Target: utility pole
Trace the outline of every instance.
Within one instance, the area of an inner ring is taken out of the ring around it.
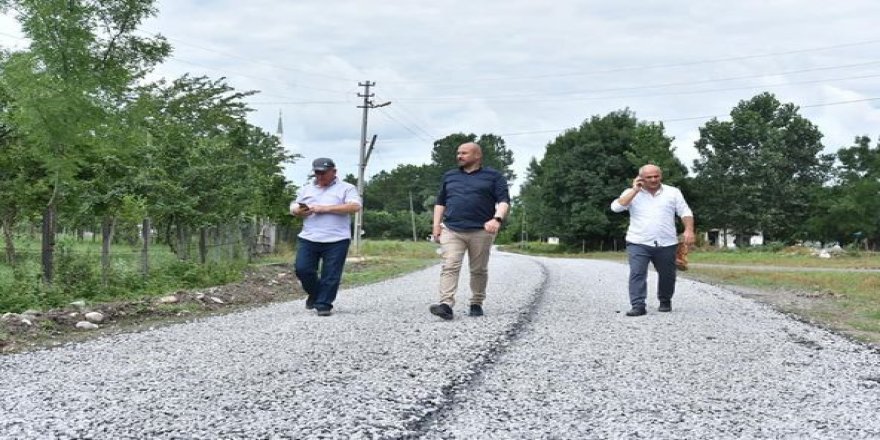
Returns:
[[[413,200],[413,196],[412,191],[409,191],[409,203],[411,218],[412,229],[413,237],[413,241],[416,242],[418,241],[417,237],[415,217],[414,211]]]
[[[364,185],[365,171],[369,157],[376,140],[376,135],[374,135],[368,149],[366,138],[367,134],[368,109],[387,106],[392,102],[386,102],[375,106],[371,98],[375,95],[369,91],[371,87],[375,86],[375,83],[368,80],[362,83],[358,83],[359,87],[364,87],[364,93],[358,93],[358,97],[363,97],[363,104],[357,108],[363,108],[363,112],[359,153],[359,160],[357,184],[358,193],[363,200],[364,194]],[[354,247],[355,255],[360,255],[361,239],[363,228],[363,219],[364,207],[362,205],[360,210],[355,214]]]

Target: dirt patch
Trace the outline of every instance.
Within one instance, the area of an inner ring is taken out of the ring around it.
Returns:
[[[232,312],[257,305],[303,298],[304,294],[298,281],[288,265],[269,265],[248,268],[241,282],[207,288],[177,291],[160,297],[148,297],[133,301],[94,304],[82,303],[55,310],[18,314],[7,314],[0,316],[0,353],[14,353],[50,347],[72,342],[81,341],[108,334],[138,331],[149,328],[172,323],[189,321],[195,318]],[[84,329],[76,326],[94,327],[85,322],[91,322],[98,328]],[[94,312],[101,314],[99,321]]]

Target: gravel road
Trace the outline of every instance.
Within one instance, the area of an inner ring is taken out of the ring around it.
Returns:
[[[650,298],[647,317],[625,318],[627,266],[613,262],[540,258],[496,253],[490,262],[490,286],[485,317],[468,318],[465,278],[453,322],[444,322],[426,312],[435,295],[440,266],[381,283],[340,292],[335,316],[318,318],[298,301],[131,334],[117,335],[43,351],[0,357],[0,439],[199,439],[424,438],[428,439],[783,438],[880,438],[880,352],[794,319],[724,289],[681,279],[671,313],[656,313],[656,298]]]

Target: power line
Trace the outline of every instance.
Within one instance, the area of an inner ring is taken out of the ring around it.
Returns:
[[[559,78],[585,76],[632,71],[637,71],[683,67],[753,59],[768,58],[790,55],[831,50],[875,44],[880,43],[880,39],[809,48],[759,54],[689,61],[676,63],[669,63],[649,65],[631,66],[582,72],[575,72],[560,74],[551,74],[524,76],[502,76],[487,78],[469,78],[466,83],[485,82],[492,82],[522,80],[532,80],[550,78]],[[390,85],[403,84],[457,84],[461,81],[389,81]]]
[[[497,133],[498,136],[505,137],[522,136],[526,135],[550,133],[562,133],[568,130],[577,127],[569,127],[560,129],[549,129],[522,131],[517,132]],[[880,100],[880,97],[879,97],[820,103],[798,106],[800,108],[813,108],[820,107],[841,105],[864,102],[876,101]],[[675,118],[658,118],[654,121],[664,123],[684,121],[717,118],[727,116],[725,115],[702,115],[698,116]],[[384,140],[385,143],[400,143],[412,141],[412,138],[393,138]]]
[[[349,82],[356,81],[351,78],[346,78],[333,75],[329,75],[281,65],[262,60],[245,57],[240,55],[211,48],[206,47],[191,43],[178,38],[167,36],[163,36],[168,39],[177,42],[185,46],[193,47],[202,50],[215,53],[242,60],[252,63],[261,64],[276,68],[281,70],[285,70],[302,74],[335,80]],[[162,34],[158,32],[153,33],[140,29],[137,31],[152,36]]]
[[[413,126],[424,134],[431,139],[436,139],[433,135],[422,127],[426,124],[421,124],[415,116],[415,113],[411,111],[404,112],[400,110],[408,110],[406,106],[402,106],[399,102],[394,108],[390,109],[392,111],[398,116],[411,122]],[[386,94],[383,96],[387,96],[387,99],[393,101],[398,101],[394,98]]]
[[[493,98],[489,97],[463,97],[459,96],[422,98],[400,98],[399,101],[410,102],[421,102],[425,103],[436,102],[453,102],[477,99],[496,102],[511,102],[515,101],[536,102],[550,102],[615,99],[628,98],[639,98],[661,96],[671,96],[710,93],[760,88],[783,87],[797,85],[836,81],[864,79],[879,77],[880,74],[872,74],[868,75],[859,75],[787,82],[785,83],[753,85],[721,88],[650,93],[644,94],[632,94],[597,96],[580,96],[550,97],[535,99],[523,99],[523,96],[506,96]],[[634,90],[658,87],[662,89],[665,85],[657,86],[643,86],[619,89],[620,90]],[[605,89],[593,93],[600,93],[604,91],[611,91],[616,89]],[[546,93],[538,96],[546,96]]]
[[[426,140],[422,134],[417,132],[412,129],[405,123],[392,116],[389,112],[379,112],[384,116],[399,124],[403,128],[421,140],[425,141]],[[427,138],[427,142],[431,142],[433,141]]]
[[[348,91],[337,90],[331,89],[327,89],[296,84],[295,83],[291,85],[286,81],[279,78],[271,79],[240,73],[198,63],[182,59],[172,55],[168,61],[178,62],[183,64],[187,64],[212,70],[218,71],[225,74],[222,76],[230,76],[226,73],[231,73],[235,76],[248,78],[271,82],[276,82],[289,85],[294,88],[298,88],[332,93],[341,94],[351,93]]]
[[[497,99],[518,99],[536,96],[571,95],[638,90],[683,86],[750,79],[822,71],[854,68],[880,64],[880,59],[867,62],[843,65],[816,67],[777,72],[765,73],[710,79],[651,84],[636,86],[615,87],[581,90],[572,90],[535,93],[508,94],[491,96],[479,95],[462,95],[426,98],[402,98],[395,101],[457,100],[478,98],[490,100]]]

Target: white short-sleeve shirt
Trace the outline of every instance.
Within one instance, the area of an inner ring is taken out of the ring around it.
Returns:
[[[329,213],[318,213],[304,217],[303,229],[298,236],[309,241],[324,243],[329,243],[351,239],[351,220],[349,214]],[[305,185],[299,191],[296,199],[291,204],[291,209],[295,203],[304,203],[308,205],[337,205],[350,203],[363,204],[356,186],[336,178],[329,186],[323,187],[312,184]]]

